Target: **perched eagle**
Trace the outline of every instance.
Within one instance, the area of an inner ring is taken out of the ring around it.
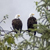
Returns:
[[[30,16],[27,21],[27,28],[30,29],[35,29],[35,26],[34,28],[33,24],[37,24],[37,21],[35,17],[32,16],[35,14],[31,13],[33,14],[30,14]],[[36,35],[36,31],[34,31],[34,35]],[[31,32],[31,30],[28,30],[28,32]],[[37,28],[37,27],[36,26],[36,28]]]
[[[21,31],[20,32],[21,34],[22,26],[22,21],[19,19],[20,15],[18,14],[14,17],[16,18],[12,20],[12,26],[14,30],[16,29]],[[17,33],[16,30],[15,32]]]

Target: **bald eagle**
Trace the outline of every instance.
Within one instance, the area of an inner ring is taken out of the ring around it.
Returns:
[[[37,21],[35,17],[32,16],[35,14],[31,13],[33,14],[30,14],[30,16],[27,21],[27,28],[30,29],[35,29],[35,26],[34,28],[33,24],[37,24]],[[34,35],[36,35],[36,31],[34,31]],[[31,30],[28,30],[28,32],[31,32]]]
[[[18,14],[14,17],[16,18],[12,20],[12,26],[14,30],[16,29],[21,31],[20,32],[21,34],[22,26],[22,21],[19,19],[20,15]],[[16,33],[18,32],[16,31],[15,31]]]

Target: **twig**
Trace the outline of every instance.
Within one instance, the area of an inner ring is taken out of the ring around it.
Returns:
[[[22,37],[23,39],[28,42],[23,36]]]
[[[1,24],[2,22],[2,21],[6,20],[4,19],[0,21]]]

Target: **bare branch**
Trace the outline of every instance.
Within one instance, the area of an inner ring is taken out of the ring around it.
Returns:
[[[1,23],[6,19],[2,19],[0,22]]]

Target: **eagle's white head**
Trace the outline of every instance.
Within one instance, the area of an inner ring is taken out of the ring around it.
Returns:
[[[30,17],[34,16],[34,14],[32,13],[30,13],[29,16]]]
[[[18,19],[20,16],[20,14],[16,14],[15,18]]]

